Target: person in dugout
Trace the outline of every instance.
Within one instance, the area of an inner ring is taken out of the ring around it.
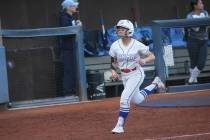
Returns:
[[[75,95],[76,93],[76,85],[75,81],[76,77],[76,60],[74,44],[74,38],[70,36],[62,36],[60,39],[60,48],[59,48],[61,59],[63,63],[63,96],[68,96]],[[77,10],[79,3],[72,0],[64,0],[61,5],[62,7],[62,9],[60,13],[59,21],[60,27],[73,26],[81,25],[81,22],[78,20],[74,19],[74,16],[77,12]]]

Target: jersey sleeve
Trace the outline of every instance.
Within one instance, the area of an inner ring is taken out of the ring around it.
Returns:
[[[114,45],[111,45],[109,52],[109,55],[114,58],[116,57],[116,53],[114,47]]]
[[[140,48],[139,46],[139,51],[138,51],[140,55],[146,56],[147,55],[150,53],[149,48],[148,46],[144,45],[144,44],[139,42],[140,44],[139,43]]]

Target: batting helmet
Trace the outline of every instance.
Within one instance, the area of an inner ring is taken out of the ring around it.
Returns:
[[[122,27],[128,29],[127,34],[127,36],[131,37],[132,35],[133,37],[134,31],[134,26],[132,22],[128,20],[122,20],[118,21],[118,22],[116,26],[117,27]]]

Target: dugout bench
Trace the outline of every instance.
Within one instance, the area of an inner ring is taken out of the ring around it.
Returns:
[[[189,77],[189,66],[190,62],[188,53],[186,47],[175,47],[177,48],[173,48],[174,62],[175,65],[170,67],[166,67],[168,68],[168,76],[166,79],[166,86],[169,90],[173,86],[185,85],[186,81]],[[103,73],[110,69],[110,57],[108,56],[104,56],[102,57],[86,57],[85,60],[85,69],[88,70],[95,70],[99,71]],[[123,90],[122,81],[104,81],[104,86],[105,90],[107,93],[106,97],[113,97],[120,96],[121,91]],[[200,83],[208,83],[210,80],[210,45],[208,48],[208,55],[206,65],[204,69],[199,76],[198,79]],[[149,84],[155,76],[156,75],[154,63],[149,63],[143,67],[144,70],[146,75],[145,80],[142,86],[144,87],[145,86]]]

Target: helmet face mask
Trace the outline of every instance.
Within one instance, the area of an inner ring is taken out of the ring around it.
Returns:
[[[125,36],[130,37],[132,37],[134,33],[134,27],[132,22],[128,20],[120,20],[117,24],[116,26],[117,30],[120,29],[120,26],[122,30],[122,28],[127,29],[126,34],[125,32]],[[118,30],[117,33],[118,35]]]

